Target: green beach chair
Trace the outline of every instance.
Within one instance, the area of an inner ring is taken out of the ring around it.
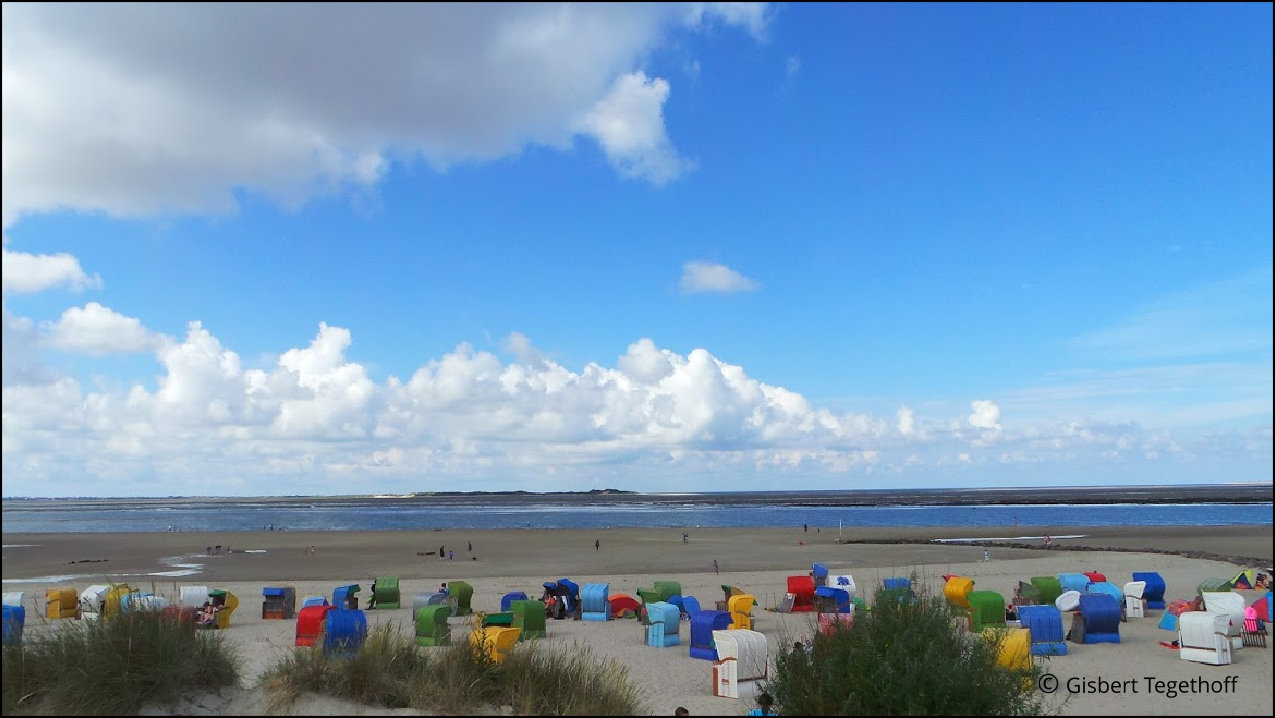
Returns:
[[[511,601],[510,607],[514,617],[512,626],[521,629],[519,636],[519,642],[546,636],[546,608],[544,603],[533,599]]]
[[[395,576],[376,577],[373,588],[373,592],[376,597],[375,609],[396,609],[400,607],[399,577]]]
[[[448,604],[436,604],[417,609],[415,617],[415,643],[419,646],[445,646],[450,645],[450,628],[448,622],[452,607]]]

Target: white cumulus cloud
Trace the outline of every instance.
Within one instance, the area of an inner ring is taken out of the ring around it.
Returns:
[[[101,288],[102,284],[100,277],[87,275],[76,258],[70,254],[36,255],[20,252],[13,252],[2,248],[3,291],[7,293],[32,293],[60,286],[76,290]],[[8,148],[7,143],[5,149],[7,156]]]
[[[648,78],[641,71],[619,77],[610,92],[579,120],[576,127],[596,138],[614,167],[624,176],[648,181],[656,185],[662,185],[676,178],[691,165],[680,158],[670,142],[664,127],[663,106],[669,95],[669,83],[662,78]]]
[[[681,290],[686,294],[710,292],[726,293],[754,291],[760,287],[759,283],[724,265],[700,261],[687,261],[683,266],[681,281]]]
[[[67,309],[57,323],[48,323],[43,327],[47,343],[52,347],[66,351],[96,355],[115,353],[137,353],[151,351],[159,338],[144,327],[138,318],[124,316],[95,302],[89,302],[83,307],[74,307]]]
[[[897,412],[897,426],[899,433],[905,436],[911,435],[915,430],[915,415],[912,409],[906,406],[902,406]]]
[[[762,38],[768,21],[765,4],[444,3],[360,4],[98,4],[78,5],[5,3],[3,7],[3,216],[6,227],[24,213],[64,209],[102,211],[115,216],[232,211],[239,191],[253,192],[293,205],[317,194],[378,182],[390,162],[422,158],[436,168],[512,155],[531,144],[567,149],[576,133],[595,138],[621,173],[655,183],[667,182],[687,167],[669,143],[662,116],[670,85],[640,72],[643,60],[664,45],[673,29],[727,25]]]
[[[999,422],[1000,416],[1000,407],[995,403],[988,400],[976,400],[971,403],[972,412],[967,418],[968,423],[975,428],[999,430],[1001,426]]]

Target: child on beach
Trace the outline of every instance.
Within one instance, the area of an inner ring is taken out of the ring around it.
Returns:
[[[771,716],[778,715],[773,708],[773,698],[769,693],[763,692],[756,699],[758,707],[749,711],[748,716]]]

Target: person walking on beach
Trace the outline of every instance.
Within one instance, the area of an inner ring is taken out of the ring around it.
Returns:
[[[808,524],[804,523],[803,524],[803,533],[808,533]]]
[[[472,542],[467,542],[467,552],[468,552],[472,553]]]
[[[715,574],[720,574],[719,566],[717,560],[713,560],[713,566]]]
[[[595,551],[599,551],[600,549],[600,539],[595,539]]]
[[[444,558],[445,558],[445,554],[444,547],[443,545],[440,545],[438,552],[438,553],[440,560]]]

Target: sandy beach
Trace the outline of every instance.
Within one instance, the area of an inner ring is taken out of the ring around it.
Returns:
[[[57,628],[40,615],[45,588],[121,582],[173,597],[184,584],[231,590],[242,601],[226,634],[245,659],[244,690],[217,697],[197,697],[177,714],[261,713],[261,695],[250,689],[258,674],[292,650],[296,622],[260,619],[264,586],[293,585],[299,595],[330,594],[337,585],[361,583],[365,602],[374,575],[399,575],[404,609],[368,611],[370,625],[392,622],[411,633],[410,597],[435,591],[440,581],[465,580],[474,586],[474,608],[498,611],[500,597],[511,590],[539,596],[541,581],[567,577],[578,583],[608,583],[611,594],[630,593],[659,579],[680,580],[684,591],[709,606],[722,597],[721,584],[735,585],[758,597],[754,628],[768,635],[772,652],[812,632],[813,614],[781,614],[764,610],[782,600],[787,575],[805,574],[816,560],[834,573],[852,573],[863,595],[884,577],[916,575],[929,591],[941,591],[942,573],[972,575],[978,588],[1010,595],[1016,582],[1038,575],[1099,570],[1120,585],[1135,571],[1159,571],[1168,583],[1167,599],[1190,598],[1202,578],[1231,576],[1241,567],[1271,565],[1272,529],[1267,525],[1224,527],[954,527],[842,529],[692,529],[685,544],[679,530],[626,529],[387,532],[299,532],[104,534],[3,534],[3,590],[27,592],[27,635]],[[1159,643],[1175,636],[1157,628],[1159,611],[1121,625],[1121,644],[1069,645],[1070,654],[1040,663],[1060,680],[1050,702],[1067,715],[1125,712],[1189,715],[1216,714],[1271,715],[1272,648],[1245,647],[1230,666],[1211,666],[1185,661]],[[668,715],[681,704],[694,715],[742,715],[751,703],[711,695],[711,662],[688,657],[689,627],[683,622],[681,646],[664,649],[646,648],[635,620],[592,621],[550,621],[544,646],[572,650],[581,645],[624,664],[646,692],[646,705],[652,715]],[[1223,694],[1157,692],[1154,681],[1220,680],[1236,677]],[[307,715],[391,714],[316,698],[301,703],[294,712]],[[1133,692],[1069,692],[1082,679],[1132,681]],[[991,546],[956,543],[858,543],[927,540],[993,539]],[[455,637],[468,632],[470,617],[451,618]],[[206,555],[205,548],[222,545],[222,555]],[[1054,536],[1051,551],[1036,536]],[[438,558],[440,546],[455,558]]]

